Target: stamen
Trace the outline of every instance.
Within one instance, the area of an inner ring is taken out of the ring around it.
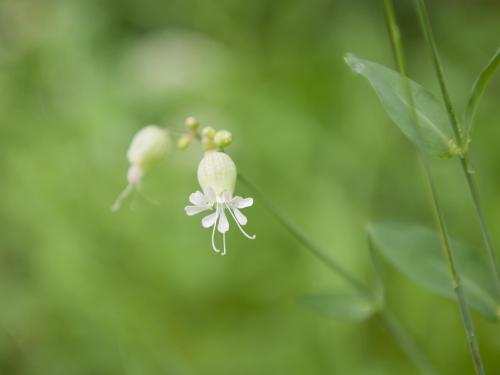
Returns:
[[[226,255],[226,248],[225,233],[222,234],[223,240],[223,252],[221,254],[222,256]]]
[[[217,222],[219,218],[218,214],[217,216],[213,226],[211,241],[212,243],[212,247],[215,252],[220,253],[220,251],[215,245],[215,231],[217,226]],[[217,206],[216,211],[217,214],[219,211],[219,206]]]
[[[121,206],[123,202],[131,192],[133,190],[133,186],[132,184],[128,184],[126,187],[120,194],[114,203],[111,209],[112,212],[116,212]]]
[[[247,238],[252,239],[252,240],[256,238],[256,235],[250,235],[245,232],[239,223],[231,209],[226,202],[225,204],[227,208],[234,220],[240,230]]]
[[[139,192],[137,188],[135,188],[133,192],[132,201],[131,199],[130,206],[130,210],[134,211],[136,209],[137,205],[138,198],[139,194]]]
[[[160,203],[159,201],[152,198],[146,195],[142,190],[138,189],[137,191],[139,196],[149,203],[155,205],[160,205]]]

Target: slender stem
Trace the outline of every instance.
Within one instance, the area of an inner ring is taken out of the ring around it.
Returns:
[[[476,373],[481,375],[484,374],[484,367],[482,361],[474,327],[470,312],[465,299],[462,282],[456,264],[454,252],[452,248],[447,226],[441,206],[439,197],[434,182],[427,156],[423,150],[419,147],[419,153],[429,186],[438,226],[441,235],[444,253],[446,258],[456,296],[459,303],[460,311],[469,346],[470,351]],[[385,10],[392,45],[398,69],[404,78],[405,89],[411,106],[412,118],[417,130],[417,134],[420,134],[420,125],[415,111],[413,94],[407,76],[407,67],[401,40],[399,34],[392,0],[384,0]],[[457,122],[455,123],[454,129],[458,140],[460,135]],[[451,105],[449,111],[453,111]]]
[[[386,310],[377,315],[386,328],[393,336],[407,356],[412,360],[422,373],[432,375],[436,375],[436,372],[429,363],[409,334],[391,312]]]
[[[460,160],[467,184],[476,212],[479,222],[482,236],[487,252],[493,276],[497,294],[497,298],[500,298],[500,276],[498,268],[494,245],[493,245],[480,200],[479,192],[476,181],[473,168],[467,153]]]
[[[266,198],[264,194],[245,178],[240,174],[238,174],[238,179],[254,192],[264,206],[275,218],[290,234],[316,257],[335,273],[340,276],[363,294],[366,294],[367,290],[366,286],[333,260],[316,244],[311,240],[293,223],[284,216],[274,205],[271,201]]]
[[[467,338],[469,349],[473,362],[476,374],[481,375],[485,374],[484,366],[482,360],[480,350],[475,331],[474,325],[469,308],[466,302],[462,282],[456,264],[455,256],[451,246],[450,238],[445,220],[443,211],[439,202],[436,188],[433,182],[428,163],[424,162],[424,168],[428,177],[428,182],[435,210],[437,220],[442,239],[444,251],[452,279],[454,289],[459,305],[462,319]]]
[[[292,236],[336,274],[340,276],[355,288],[359,292],[367,297],[372,298],[370,290],[331,258],[301,231],[296,225],[286,218],[266,196],[248,180],[238,173],[238,179],[258,197],[264,208],[268,210],[274,217]],[[384,309],[377,314],[388,330],[402,348],[409,359],[425,374],[432,375],[436,375],[436,372],[428,362],[408,333],[406,333],[401,325],[388,309]]]
[[[435,67],[436,72],[443,98],[450,120],[451,125],[457,142],[458,142],[459,147],[464,147],[462,134],[451,100],[448,90],[445,83],[443,68],[442,67],[436,45],[426,8],[424,0],[416,0],[420,23],[428,45],[431,51],[432,60]]]
[[[486,223],[480,201],[479,194],[467,151],[467,141],[463,136],[451,100],[444,76],[443,68],[441,64],[427,10],[425,4],[424,0],[415,0],[417,7],[421,26],[430,49],[433,63],[439,83],[441,92],[457,144],[461,147],[463,152],[459,159],[478,218],[484,243],[494,278],[495,287],[497,292],[497,297],[500,297],[500,275],[498,269],[494,246]]]

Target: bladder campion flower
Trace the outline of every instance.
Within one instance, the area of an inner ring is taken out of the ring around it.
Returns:
[[[135,189],[139,189],[143,176],[146,173],[166,156],[171,147],[170,133],[167,129],[152,125],[149,125],[140,130],[133,138],[127,153],[127,158],[130,164],[127,175],[128,184],[124,191],[121,193],[112,207],[112,212],[119,209],[124,199]]]
[[[199,184],[204,192],[197,191],[189,196],[189,201],[193,204],[185,207],[186,215],[191,216],[209,210],[216,211],[202,218],[202,226],[205,228],[212,228],[212,249],[224,256],[226,252],[225,234],[229,229],[229,222],[226,215],[226,210],[231,215],[240,231],[249,239],[254,239],[256,235],[250,235],[241,227],[247,224],[247,219],[245,215],[241,213],[240,209],[253,206],[253,198],[243,198],[239,196],[233,196],[237,175],[236,167],[232,159],[225,153],[218,151],[207,151],[199,164],[197,173]],[[223,244],[222,252],[215,246],[215,233],[216,229],[222,234]]]

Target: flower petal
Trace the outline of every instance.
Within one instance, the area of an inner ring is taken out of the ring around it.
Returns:
[[[225,191],[222,196],[223,198],[223,202],[226,203],[230,203],[232,199],[232,195],[229,191]]]
[[[216,201],[216,195],[214,189],[210,187],[204,189],[204,193],[206,201],[210,204],[214,204]]]
[[[201,205],[205,205],[208,203],[203,193],[199,191],[196,191],[189,196],[189,200],[192,204],[197,206]]]
[[[228,231],[229,229],[229,222],[226,216],[223,208],[221,208],[220,211],[220,217],[218,225],[218,228],[217,228],[220,233],[224,233]]]
[[[204,228],[208,228],[214,226],[216,222],[219,215],[219,211],[217,208],[216,212],[204,217],[202,220],[202,225]]]
[[[198,206],[187,206],[185,207],[185,211],[188,216],[192,216],[204,211],[207,210],[211,209],[211,206],[200,206],[196,205]]]
[[[247,221],[247,217],[243,214],[241,212],[238,208],[233,208],[233,212],[237,221],[242,225],[246,225],[248,220]]]
[[[249,207],[253,205],[253,198],[243,198],[239,196],[237,196],[233,198],[231,202],[231,206],[237,208],[241,209],[244,208]]]

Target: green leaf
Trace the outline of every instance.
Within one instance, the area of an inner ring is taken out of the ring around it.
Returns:
[[[312,310],[320,313],[324,315],[334,317],[341,320],[347,320],[359,322],[366,320],[378,311],[379,309],[375,304],[366,297],[356,293],[330,293],[332,294],[310,295],[303,296],[300,300],[302,304]]]
[[[467,139],[469,138],[472,128],[473,124],[473,120],[477,107],[482,96],[489,82],[493,76],[500,63],[500,47],[493,57],[483,69],[475,81],[473,85],[472,92],[467,105],[466,110],[464,114],[464,121],[466,132]]]
[[[368,231],[378,252],[390,263],[401,272],[426,288],[438,294],[455,299],[455,293],[453,289],[449,269],[442,248],[441,239],[437,233],[419,225],[386,222],[373,224],[369,227]],[[481,314],[493,320],[498,320],[500,308],[494,297],[493,282],[489,275],[488,269],[481,260],[477,251],[473,250],[459,242],[452,240],[451,244],[456,257],[457,266],[463,285],[467,303]]]
[[[447,113],[442,103],[423,87],[413,81],[409,80],[414,102],[414,109],[418,119],[419,128],[417,129],[412,113],[412,109],[405,90],[405,78],[397,72],[386,67],[348,54],[344,59],[354,72],[363,76],[369,81],[382,103],[387,114],[406,136],[417,145],[421,146],[428,154],[444,158],[453,156],[455,147]]]

